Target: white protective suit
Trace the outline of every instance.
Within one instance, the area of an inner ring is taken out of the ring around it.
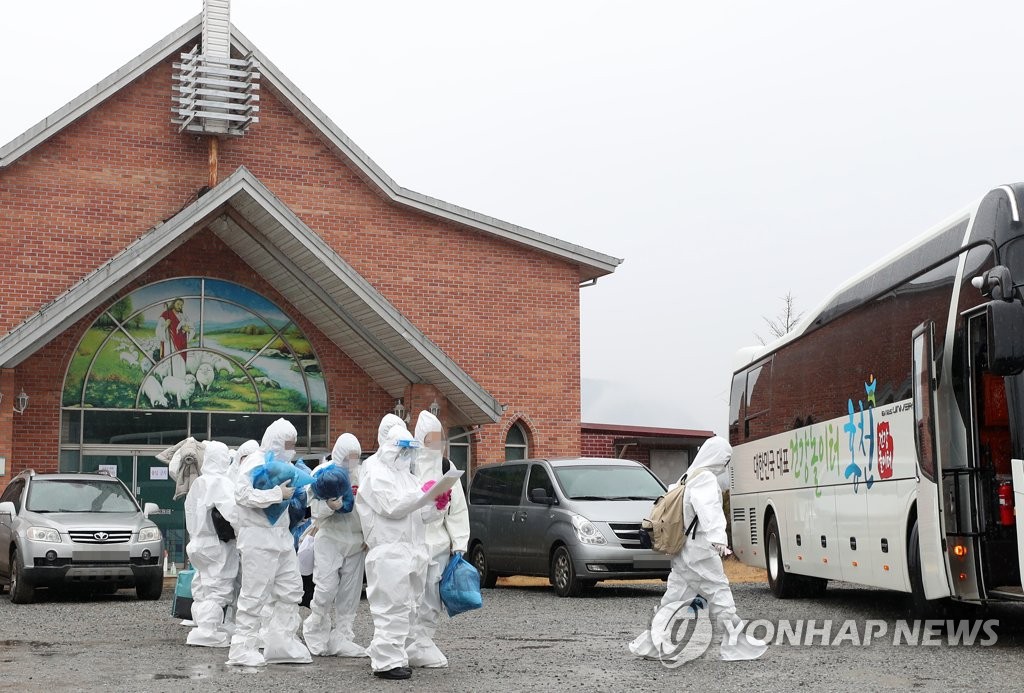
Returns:
[[[426,525],[426,539],[428,562],[424,595],[416,614],[407,648],[410,666],[417,667],[439,668],[447,666],[447,659],[432,640],[442,611],[439,586],[442,574],[452,554],[466,552],[470,535],[468,509],[462,485],[458,482],[452,489],[451,500],[446,510],[435,520]],[[446,437],[440,420],[428,411],[421,411],[416,419],[415,436],[424,446],[418,450],[413,470],[421,485],[430,480],[439,480],[443,474],[442,463]]]
[[[422,507],[420,503],[423,493],[420,483],[411,470],[415,449],[399,447],[400,441],[416,441],[403,425],[388,426],[385,440],[376,454],[363,463],[355,506],[359,516],[368,550],[365,561],[367,596],[374,625],[374,634],[368,650],[373,672],[384,672],[410,666],[406,648],[416,610],[422,597],[428,560],[425,539],[425,524],[442,515],[432,501]]]
[[[234,499],[234,487],[237,483],[240,468],[247,457],[259,449],[259,443],[254,440],[247,440],[235,450],[229,450],[231,460],[227,475],[231,485],[232,493],[232,499]],[[225,613],[223,629],[230,634],[233,634],[235,627],[236,604],[241,588],[240,554],[237,549],[237,540],[234,545],[238,567],[233,585],[231,598]],[[235,518],[232,522],[233,526],[237,521],[237,509]]]
[[[199,477],[191,484],[184,503],[186,526],[190,539],[186,549],[195,572],[192,583],[192,619],[196,625],[188,634],[186,642],[190,645],[213,647],[228,647],[231,634],[224,628],[225,608],[233,603],[235,581],[239,565],[239,559],[235,541],[224,542],[219,539],[210,513],[215,509],[229,522],[234,523],[236,512],[233,483],[228,476],[230,458],[228,449],[222,442],[210,441],[206,445]]]
[[[720,640],[720,656],[722,660],[746,660],[759,658],[767,649],[766,644],[737,631],[742,622],[737,615],[733,596],[723,568],[721,553],[727,552],[726,520],[722,505],[722,493],[730,485],[727,467],[733,450],[725,439],[715,435],[703,444],[692,464],[680,480],[686,483],[683,502],[684,527],[689,527],[694,517],[698,517],[695,537],[687,540],[679,554],[673,556],[666,589],[659,609],[677,603],[691,603],[699,594],[708,605],[711,622]],[[629,649],[634,655],[654,659],[663,659],[648,629],[629,644]],[[731,641],[727,636],[726,622],[738,636]],[[661,642],[672,642],[669,634],[659,634]]]
[[[307,663],[311,661],[309,651],[296,635],[300,626],[299,605],[304,593],[292,535],[289,529],[289,513],[285,510],[272,526],[263,509],[285,500],[281,485],[264,491],[252,487],[252,471],[266,462],[272,456],[276,461],[291,462],[297,433],[293,425],[284,419],[277,419],[267,428],[258,451],[247,456],[239,468],[235,489],[237,508],[237,540],[241,558],[242,585],[237,604],[235,631],[231,638],[228,665],[257,666],[275,662]],[[265,631],[262,637],[264,653],[259,652],[261,619],[265,616]]]
[[[316,527],[314,546],[313,579],[316,587],[310,606],[311,612],[303,624],[303,637],[312,654],[317,655],[356,657],[367,657],[365,648],[355,645],[352,625],[358,608],[364,572],[364,552],[363,535],[358,514],[352,509],[348,514],[334,509],[325,501],[310,497],[312,514]],[[350,485],[359,486],[360,444],[354,435],[345,432],[337,440],[332,451],[329,465],[335,465],[348,471]]]

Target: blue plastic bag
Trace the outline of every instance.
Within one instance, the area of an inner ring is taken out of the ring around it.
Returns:
[[[463,559],[461,554],[455,554],[449,561],[443,573],[440,584],[440,593],[441,599],[450,617],[464,612],[482,607],[482,596],[480,586],[480,576],[475,567]]]
[[[354,497],[348,475],[346,470],[332,463],[325,466],[318,467],[313,474],[313,482],[310,488],[314,497],[320,500],[328,500],[336,498],[342,498],[341,513],[351,512],[354,504]]]
[[[303,523],[306,519],[307,504],[304,494],[300,492],[296,492],[288,502],[289,524],[289,530],[294,532],[295,528]]]
[[[260,490],[268,490],[289,481],[296,492],[312,483],[312,475],[290,463],[283,463],[270,458],[266,463],[253,469],[251,475],[253,488]],[[280,516],[288,509],[290,501],[284,500],[263,509],[271,525],[275,524]]]

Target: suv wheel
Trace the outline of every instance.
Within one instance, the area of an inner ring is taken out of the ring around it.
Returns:
[[[480,585],[484,588],[494,588],[496,584],[497,578],[496,574],[488,570],[487,559],[482,544],[477,543],[473,548],[471,552],[471,562],[480,575]]]
[[[10,598],[12,603],[21,604],[30,603],[34,595],[34,589],[25,576],[25,568],[20,553],[17,548],[13,548],[11,556],[11,574],[9,587],[10,591]]]
[[[156,578],[137,581],[136,586],[136,593],[139,600],[158,600],[162,594],[163,580],[161,576],[157,576]]]
[[[577,577],[569,550],[564,546],[559,546],[553,553],[550,570],[550,577],[556,594],[561,597],[578,597],[584,586],[584,582]]]

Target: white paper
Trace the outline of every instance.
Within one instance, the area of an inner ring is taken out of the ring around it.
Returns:
[[[426,492],[427,499],[433,500],[446,491],[452,488],[459,479],[463,475],[463,471],[456,468],[452,467]]]
[[[117,478],[117,470],[118,468],[116,464],[100,464],[98,466],[97,473],[104,474],[113,477]]]
[[[160,467],[154,466],[150,468],[150,480],[165,480],[169,479],[168,474],[169,469],[166,467]]]
[[[454,487],[464,472],[454,467],[452,467],[423,495],[418,504],[419,507],[423,507],[432,502],[440,495]]]

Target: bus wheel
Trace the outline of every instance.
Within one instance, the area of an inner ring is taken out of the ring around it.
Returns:
[[[907,559],[911,590],[908,601],[908,612],[915,617],[927,615],[933,610],[933,605],[927,599],[924,592],[920,552],[919,525],[916,517],[909,536],[907,551]]]
[[[798,576],[787,573],[785,568],[781,542],[776,518],[772,516],[766,526],[766,548],[765,555],[769,586],[774,595],[781,599],[787,599],[796,596],[798,591]]]
[[[800,582],[802,583],[801,592],[802,596],[810,598],[815,598],[823,596],[826,591],[828,583],[828,579],[815,577],[804,576],[800,576]],[[790,576],[791,578],[796,576]]]

